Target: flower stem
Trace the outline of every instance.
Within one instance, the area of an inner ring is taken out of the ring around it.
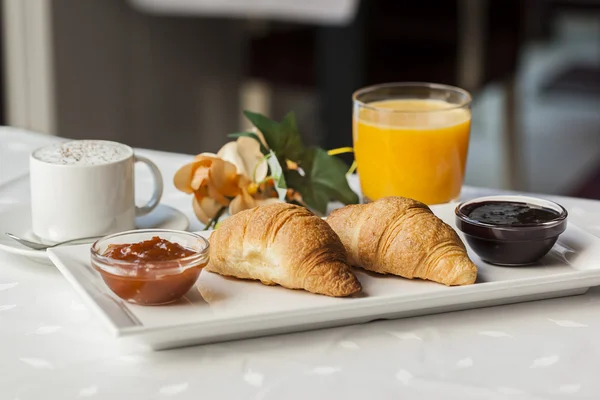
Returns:
[[[340,148],[332,149],[327,152],[330,156],[347,153],[354,152],[353,148],[351,147],[344,147]]]
[[[219,209],[219,210],[215,215],[204,228],[205,231],[210,229],[212,227],[217,226],[215,225],[219,222],[218,221],[224,212],[226,208],[225,206],[224,206]]]
[[[354,173],[357,167],[357,165],[356,160],[354,160],[346,175],[350,175]]]

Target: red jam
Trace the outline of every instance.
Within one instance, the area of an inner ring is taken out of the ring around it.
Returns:
[[[191,261],[180,262],[182,259],[197,254],[197,252],[158,237],[151,238],[153,239],[131,244],[111,244],[102,255],[110,260],[106,261],[109,265],[111,260],[128,263],[132,266],[115,265],[122,269],[127,268],[136,273],[125,275],[117,275],[106,271],[96,265],[93,265],[100,273],[107,286],[120,298],[133,303],[143,305],[157,305],[170,303],[179,299],[192,288],[206,264],[206,259],[193,265]]]
[[[171,242],[156,236],[151,239],[133,244],[110,244],[103,255],[112,259],[138,263],[176,260],[190,256],[197,253],[176,243]]]

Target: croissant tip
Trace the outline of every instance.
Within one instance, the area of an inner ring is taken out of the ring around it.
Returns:
[[[331,294],[335,297],[347,297],[358,293],[362,291],[362,286],[357,282],[346,286],[335,292]]]
[[[477,274],[464,274],[446,285],[449,286],[462,286],[474,284],[476,280],[477,276]]]
[[[478,271],[476,265],[469,260],[463,265],[463,272],[456,276],[451,281],[446,284],[449,286],[461,286],[474,284],[476,282]]]
[[[328,295],[335,297],[347,297],[358,293],[362,291],[362,286],[360,282],[356,276],[349,270],[344,276],[337,278],[334,285],[330,288]]]
[[[358,280],[359,279],[354,279],[353,282],[348,285],[346,292],[347,292],[347,296],[351,295],[356,294],[362,291],[362,286]]]

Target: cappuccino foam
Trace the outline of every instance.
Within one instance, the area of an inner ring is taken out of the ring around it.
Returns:
[[[41,161],[53,164],[72,165],[97,165],[106,164],[119,161],[125,159],[131,155],[130,149],[126,146],[112,142],[88,140],[79,140],[48,146],[40,149],[34,152],[33,156],[37,159]]]

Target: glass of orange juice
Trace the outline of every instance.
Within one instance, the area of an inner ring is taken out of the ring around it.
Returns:
[[[471,96],[466,90],[446,85],[429,83],[389,83],[362,88],[353,94],[353,133],[354,151],[361,188],[365,201],[374,201],[385,196],[400,196],[412,198],[429,205],[449,202],[458,199],[464,179],[471,124]]]

